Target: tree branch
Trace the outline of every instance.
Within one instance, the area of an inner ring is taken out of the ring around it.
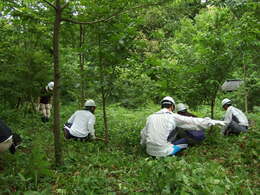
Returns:
[[[57,8],[53,5],[53,4],[46,0],[42,0],[46,3],[47,3],[47,4],[55,9]]]
[[[161,5],[168,2],[169,1],[171,0],[162,0],[161,2],[146,4],[138,6],[132,7],[132,8],[121,11],[119,11],[106,18],[103,18],[92,21],[79,21],[71,19],[66,18],[62,18],[61,21],[64,21],[76,24],[93,24],[103,22],[107,22],[115,17],[116,17],[123,14],[131,11],[134,10],[138,9],[152,6]]]

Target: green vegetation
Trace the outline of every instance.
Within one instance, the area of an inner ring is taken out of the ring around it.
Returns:
[[[9,116],[9,121],[13,129],[17,129],[22,135],[25,141],[15,156],[5,152],[1,158],[0,164],[1,170],[0,175],[1,193],[48,194],[52,193],[61,194],[77,194],[132,193],[136,192],[174,194],[255,194],[259,193],[259,159],[257,145],[259,137],[259,114],[250,114],[252,127],[249,133],[235,137],[224,137],[220,135],[220,129],[215,129],[212,133],[207,132],[207,139],[199,146],[189,148],[176,157],[170,157],[155,159],[148,156],[140,145],[140,129],[144,126],[147,115],[157,110],[159,106],[151,105],[134,110],[125,109],[116,105],[111,105],[108,109],[109,124],[111,128],[110,143],[106,144],[100,141],[88,142],[64,141],[64,165],[52,170],[53,158],[53,148],[51,144],[53,139],[49,124],[42,124],[39,120],[39,116],[28,115],[24,118],[17,115],[16,123],[11,122],[15,118]],[[100,109],[96,111],[97,119],[97,135],[101,136],[103,132],[102,118]],[[65,121],[75,108],[75,104],[66,107],[62,113],[62,121]]]
[[[260,186],[259,169],[259,108],[260,77],[259,52],[260,42],[259,3],[254,0],[209,0],[204,3],[199,0],[87,0],[5,0],[0,3],[0,117],[16,132],[22,134],[23,144],[15,156],[8,153],[0,154],[0,194],[117,194],[145,193],[166,194],[258,194]],[[145,150],[140,145],[140,130],[144,127],[147,116],[159,109],[158,102],[166,95],[172,96],[177,103],[184,102],[200,117],[209,116],[216,119],[221,119],[224,113],[220,108],[220,99],[229,98],[248,115],[251,128],[247,134],[231,137],[221,137],[219,128],[206,131],[207,138],[202,145],[187,149],[176,157],[154,159],[146,155]],[[64,140],[62,129],[63,124],[76,109],[81,108],[84,100],[91,98],[97,102],[97,136],[104,138],[106,142],[100,141],[85,143]],[[53,100],[52,117],[50,123],[42,123],[36,110],[40,89],[51,81],[55,82]],[[230,79],[239,79],[244,82],[235,92],[223,93],[220,89],[224,81]]]

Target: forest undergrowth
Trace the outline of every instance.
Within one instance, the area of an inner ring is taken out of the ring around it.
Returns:
[[[0,115],[11,128],[22,135],[23,143],[14,156],[7,152],[0,155],[0,194],[127,194],[138,193],[175,194],[259,194],[259,143],[259,112],[249,114],[251,127],[249,133],[237,136],[223,137],[220,133],[220,129],[216,128],[206,131],[207,138],[201,145],[189,148],[174,157],[158,158],[151,158],[145,153],[145,149],[140,146],[140,130],[144,127],[146,118],[150,114],[158,110],[159,106],[151,105],[134,110],[123,108],[117,105],[110,105],[108,110],[110,141],[107,145],[103,141],[81,142],[63,139],[63,151],[64,165],[55,169],[53,165],[54,160],[52,122],[44,124],[40,120],[40,116],[36,114],[25,114],[11,110]],[[98,138],[103,136],[103,126],[101,109],[97,109],[96,113],[97,121],[95,128]],[[63,124],[75,110],[75,105],[63,106],[61,116]],[[202,109],[195,113],[202,117],[206,116],[208,110]],[[219,110],[216,115],[220,117],[223,112]]]

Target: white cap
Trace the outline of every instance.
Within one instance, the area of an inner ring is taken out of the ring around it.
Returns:
[[[168,96],[164,97],[161,101],[161,104],[173,104],[175,107],[175,102],[172,97]]]
[[[54,86],[54,82],[49,82],[47,86],[45,87],[51,90],[53,90]]]
[[[182,111],[188,108],[182,103],[178,103],[180,104],[177,104],[176,108],[177,112]]]
[[[85,107],[90,106],[91,106],[95,107],[96,105],[94,100],[90,99],[86,101],[84,105]]]
[[[222,100],[222,108],[225,104],[229,104],[227,103],[231,104],[232,101],[230,99],[226,98]]]

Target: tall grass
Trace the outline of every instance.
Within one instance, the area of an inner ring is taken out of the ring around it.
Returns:
[[[259,160],[258,155],[259,121],[259,113],[248,114],[253,125],[249,132],[240,136],[222,137],[219,129],[215,129],[200,146],[189,148],[177,156],[155,159],[148,156],[140,145],[140,130],[144,127],[147,116],[160,108],[156,105],[149,105],[133,110],[126,109],[116,105],[109,105],[108,110],[110,141],[108,145],[101,141],[87,142],[78,142],[71,140],[63,140],[64,158],[65,164],[57,170],[51,169],[51,164],[54,160],[52,127],[52,123],[42,124],[38,115],[28,115],[24,117],[18,114],[13,115],[9,114],[4,117],[14,130],[19,131],[24,139],[23,145],[15,155],[5,153],[0,155],[0,193],[57,194],[79,194],[134,193],[177,194],[255,194],[259,193]],[[97,136],[103,137],[103,125],[101,108],[98,108],[96,112],[97,123],[95,128]],[[62,122],[64,123],[76,109],[76,105],[62,106]],[[195,112],[200,116],[207,115],[207,109],[203,107]],[[219,109],[219,115],[224,113]]]

